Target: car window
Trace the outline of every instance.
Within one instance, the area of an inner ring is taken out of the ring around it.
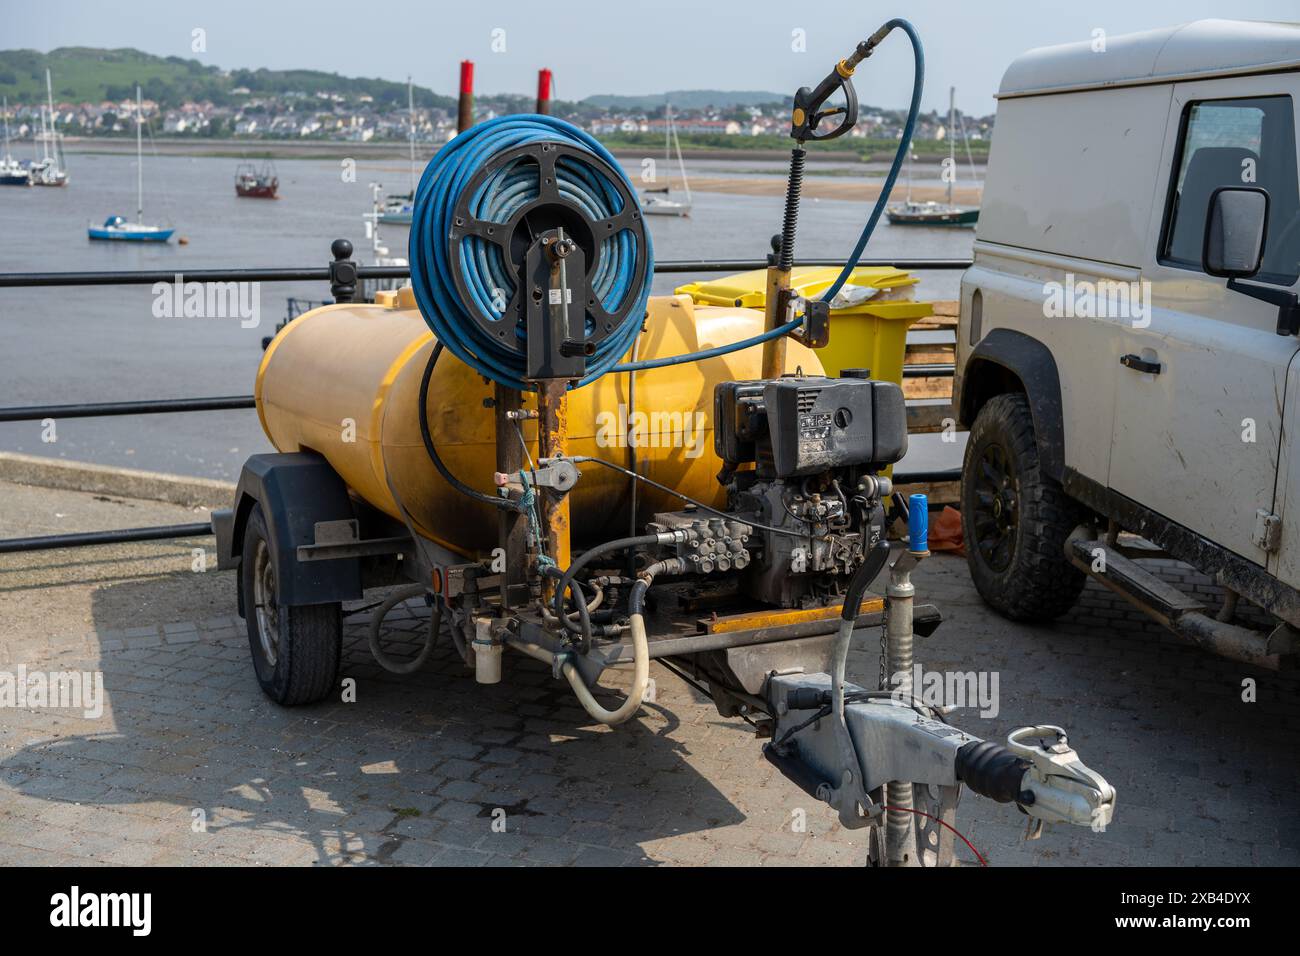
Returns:
[[[1265,189],[1271,198],[1263,264],[1257,280],[1291,286],[1300,274],[1300,182],[1297,175],[1294,115],[1291,97],[1277,96],[1194,102],[1184,112],[1177,162],[1178,174],[1169,196],[1160,259],[1163,264],[1200,271],[1203,239],[1209,200],[1215,189],[1224,186],[1252,186]]]

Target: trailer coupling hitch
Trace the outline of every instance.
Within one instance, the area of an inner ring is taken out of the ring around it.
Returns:
[[[1089,827],[1095,832],[1102,832],[1111,821],[1115,809],[1116,791],[1102,776],[1082,763],[1063,729],[1053,724],[1018,728],[1008,735],[1007,746],[1010,751],[1028,762],[1015,803],[1030,817],[1025,838],[1036,839],[1041,835],[1044,824],[1060,822]]]

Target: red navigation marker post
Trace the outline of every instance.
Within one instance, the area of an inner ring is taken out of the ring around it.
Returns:
[[[537,114],[550,115],[550,104],[552,92],[552,70],[545,68],[539,69],[536,110]]]
[[[463,60],[461,64],[457,128],[459,132],[463,132],[473,126],[473,81],[474,65],[472,60]]]

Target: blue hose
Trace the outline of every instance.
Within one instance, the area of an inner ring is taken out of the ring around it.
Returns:
[[[548,116],[502,117],[473,127],[439,151],[425,170],[416,193],[409,248],[412,282],[420,311],[437,336],[453,354],[490,379],[523,391],[533,387],[521,379],[523,356],[483,333],[467,314],[455,289],[447,284],[450,242],[429,240],[449,234],[449,220],[465,184],[494,152],[542,139],[581,144],[618,170],[617,162],[599,142],[572,125]],[[648,248],[646,273],[632,286],[633,238],[625,232],[604,241],[593,287],[607,309],[615,307],[635,287],[640,300],[617,331],[599,344],[578,387],[588,384],[607,372],[634,372],[703,360],[750,348],[794,331],[804,323],[802,317],[733,344],[675,356],[615,364],[639,334],[653,268],[652,250]],[[914,52],[914,82],[907,120],[894,158],[880,194],[845,266],[821,299],[830,302],[851,276],[884,210],[908,152],[918,118],[924,83],[924,53],[918,33],[906,19],[894,18],[876,32],[882,38],[897,27],[907,33]],[[470,282],[474,307],[496,317],[502,316],[501,291],[513,292],[497,248],[471,236],[461,243],[461,265]],[[617,212],[615,192],[593,168],[557,164],[557,178],[563,176],[562,193],[592,218],[603,218]],[[476,216],[499,222],[533,196],[525,171],[512,167],[498,172],[474,197]],[[514,334],[521,340],[526,332],[517,327]]]
[[[919,112],[924,83],[924,53],[920,39],[914,27],[906,19],[896,18],[887,22],[878,33],[887,33],[896,28],[904,31],[910,40],[914,55],[914,81],[908,116],[897,151],[881,191],[870,216],[852,252],[839,276],[823,295],[822,300],[828,302],[833,299],[848,279],[859,261],[885,207],[909,150]]]
[[[696,352],[660,358],[643,360],[615,365],[610,371],[617,372],[641,371],[704,360],[751,347],[788,334],[804,323],[801,317],[743,341]]]
[[[913,48],[915,65],[914,82],[908,116],[899,145],[881,192],[852,252],[839,276],[821,297],[823,301],[831,301],[852,274],[883,212],[909,149],[919,113],[924,81],[924,57],[922,45],[916,30],[907,20],[896,18],[887,22],[878,33],[882,36],[896,28],[901,29],[908,35]],[[611,370],[617,372],[639,371],[705,359],[749,348],[793,331],[804,322],[799,318],[774,329],[730,345],[668,358],[650,359],[616,365]]]
[[[525,378],[526,330],[521,321],[494,337],[468,311],[492,321],[505,321],[505,309],[515,292],[515,284],[499,247],[476,236],[463,236],[458,243],[451,238],[452,217],[466,187],[486,163],[505,150],[537,142],[557,142],[591,153],[622,174],[616,160],[597,140],[568,122],[542,115],[506,116],[474,126],[439,150],[426,168],[416,189],[408,251],[413,289],[419,310],[437,337],[451,353],[489,379],[521,391],[534,388]],[[620,325],[598,343],[579,386],[597,380],[629,350],[641,327],[653,272],[653,255],[647,231],[644,268],[636,275],[637,237],[625,229],[601,240],[596,265],[589,278],[592,291],[607,312],[615,312],[632,303]],[[540,193],[536,166],[523,157],[496,170],[469,199],[469,211],[478,220],[503,223]],[[561,198],[579,209],[587,220],[607,219],[622,211],[623,196],[601,168],[564,155],[556,163],[556,182]],[[453,260],[459,268],[469,300],[461,296],[452,279]],[[636,196],[631,183],[621,178],[626,195]]]

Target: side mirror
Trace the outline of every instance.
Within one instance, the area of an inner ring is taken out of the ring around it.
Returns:
[[[1262,265],[1270,202],[1268,193],[1262,188],[1226,186],[1215,189],[1209,200],[1202,252],[1202,268],[1208,275],[1233,279],[1253,277]]]
[[[1276,328],[1277,335],[1294,336],[1300,333],[1300,296],[1287,290],[1237,281],[1257,275],[1262,263],[1270,202],[1268,193],[1259,187],[1228,187],[1216,188],[1210,198],[1202,254],[1202,267],[1208,275],[1228,278],[1227,289],[1279,307]]]

